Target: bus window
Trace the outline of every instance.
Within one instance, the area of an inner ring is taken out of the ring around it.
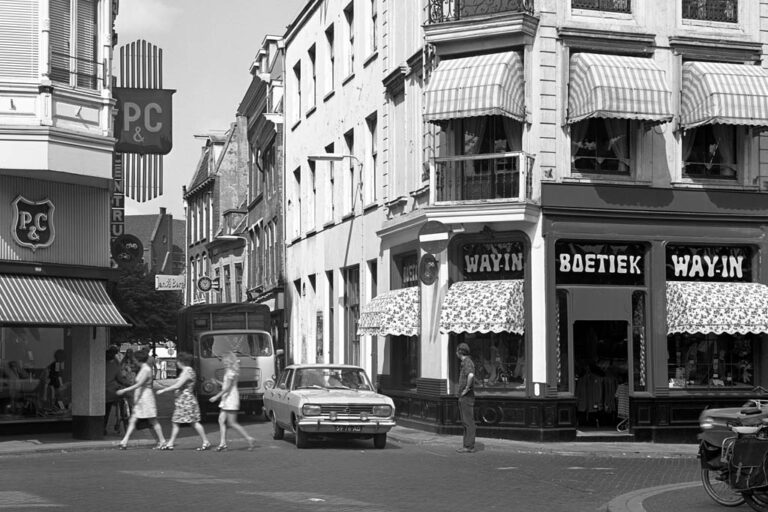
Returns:
[[[270,337],[265,333],[214,333],[202,336],[200,343],[200,353],[203,358],[222,358],[227,352],[233,352],[239,356],[247,356],[251,357],[266,356],[272,356],[272,346]]]

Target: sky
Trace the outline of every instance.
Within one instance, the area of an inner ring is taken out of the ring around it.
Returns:
[[[125,215],[156,214],[162,206],[176,219],[184,219],[182,186],[189,184],[199,159],[203,141],[193,137],[213,130],[225,131],[235,119],[235,112],[251,81],[249,68],[266,34],[284,35],[286,26],[296,17],[307,0],[121,0],[115,26],[118,37],[115,56],[123,45],[143,39],[163,49],[163,88],[177,90],[173,97],[173,149],[163,160],[164,177],[163,195],[153,200],[139,203],[126,197]]]

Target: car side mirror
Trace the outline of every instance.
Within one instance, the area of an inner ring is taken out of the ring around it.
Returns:
[[[283,390],[287,389],[286,384],[284,383],[280,383],[278,387],[279,387],[279,389]]]

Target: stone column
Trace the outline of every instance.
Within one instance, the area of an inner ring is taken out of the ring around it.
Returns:
[[[79,326],[71,328],[72,372],[72,429],[73,437],[79,439],[103,439],[103,417],[105,410],[105,354],[107,346],[108,327]]]

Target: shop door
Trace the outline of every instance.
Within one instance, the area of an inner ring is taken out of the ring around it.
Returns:
[[[599,429],[609,429],[614,430],[621,420],[618,416],[616,395],[619,385],[627,382],[629,373],[630,325],[627,320],[575,320],[572,325],[573,333],[573,357],[578,426],[580,430]]]

